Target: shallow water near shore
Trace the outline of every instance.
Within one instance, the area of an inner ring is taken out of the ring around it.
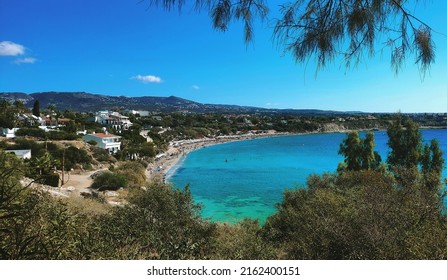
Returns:
[[[245,218],[259,219],[262,224],[275,210],[275,204],[281,201],[283,191],[287,188],[300,188],[305,187],[306,179],[309,175],[335,171],[339,162],[344,158],[338,154],[339,145],[346,135],[345,133],[331,133],[329,134],[316,134],[273,137],[233,142],[205,147],[190,153],[169,170],[167,178],[178,187],[183,187],[188,184],[195,201],[203,205],[202,215],[214,221],[220,221],[233,223]],[[428,141],[434,138],[439,140],[445,157],[447,153],[447,129],[422,130],[424,140]],[[376,149],[385,161],[388,152],[386,131],[379,131],[375,133],[376,143]],[[445,178],[447,172],[443,170]]]

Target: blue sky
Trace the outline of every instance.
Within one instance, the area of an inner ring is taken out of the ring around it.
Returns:
[[[338,60],[315,74],[316,67],[313,58],[306,64],[296,64],[292,57],[282,52],[272,40],[272,21],[256,24],[254,42],[249,45],[244,44],[242,27],[238,24],[232,24],[226,33],[215,31],[206,12],[198,13],[185,8],[180,15],[177,11],[169,12],[153,7],[148,9],[147,1],[142,3],[138,0],[0,0],[0,91],[10,91],[31,93],[45,91],[82,91],[99,94],[133,96],[176,96],[204,103],[245,105],[272,108],[318,109],[350,111],[387,112],[447,112],[447,38],[446,1],[421,1],[412,11],[439,33],[434,34],[436,46],[436,62],[423,80],[414,59],[410,56],[401,72],[396,77],[390,66],[390,55],[388,50],[378,51],[373,59],[367,58],[354,68],[346,69],[343,61]],[[274,10],[279,1],[269,1]]]

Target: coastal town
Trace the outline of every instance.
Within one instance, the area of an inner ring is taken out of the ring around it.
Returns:
[[[185,111],[168,113],[130,109],[124,109],[120,111],[103,110],[92,113],[82,113],[58,110],[54,105],[41,109],[37,100],[32,108],[26,108],[20,100],[13,102],[2,100],[1,138],[2,148],[9,153],[14,153],[18,157],[31,162],[43,157],[41,149],[36,156],[32,152],[33,148],[24,149],[33,142],[58,145],[65,151],[70,146],[87,152],[88,162],[77,162],[69,166],[64,166],[65,154],[60,152],[51,154],[53,165],[49,167],[47,173],[58,177],[46,189],[64,196],[72,194],[87,196],[91,195],[92,175],[115,167],[126,161],[140,162],[144,167],[146,177],[149,182],[154,179],[166,182],[172,174],[167,175],[168,171],[183,157],[191,151],[212,145],[233,141],[281,135],[334,132],[345,132],[355,130],[378,130],[386,127],[393,114],[331,114],[318,116],[300,115],[263,115],[258,113],[250,114],[196,114]],[[447,126],[447,114],[426,114],[411,116],[418,122],[434,126]],[[117,193],[107,193],[114,196],[110,201],[114,203]]]
[[[284,1],[183,0],[93,1],[0,1],[0,221],[0,270],[4,279],[145,279],[292,279],[426,279],[443,278],[447,264],[447,84],[445,79],[447,56],[447,1],[306,0]]]
[[[14,154],[19,158],[30,161],[35,160],[36,156],[32,154],[32,149],[20,149],[21,141],[34,141],[38,143],[55,143],[66,148],[70,146],[88,151],[95,164],[91,164],[87,169],[83,167],[83,163],[67,168],[61,165],[62,159],[54,163],[49,172],[54,174],[60,179],[53,182],[51,186],[34,182],[30,179],[25,181],[37,185],[55,195],[66,197],[70,195],[83,196],[90,196],[92,191],[90,187],[93,182],[94,175],[114,166],[123,161],[140,161],[145,165],[145,173],[148,181],[155,180],[167,181],[166,174],[179,160],[190,152],[207,146],[234,141],[288,134],[288,132],[278,132],[273,129],[264,130],[254,129],[249,115],[231,115],[223,116],[224,120],[234,121],[238,129],[242,127],[243,131],[233,129],[234,133],[228,131],[227,134],[206,131],[206,135],[201,134],[185,135],[180,131],[175,137],[173,133],[177,128],[169,126],[165,122],[179,116],[184,118],[188,115],[175,113],[162,115],[148,111],[126,110],[120,112],[104,110],[88,115],[83,114],[81,119],[78,114],[66,111],[61,112],[52,107],[47,108],[42,114],[33,114],[32,110],[24,108],[20,103],[10,104],[3,101],[4,116],[10,113],[11,118],[3,119],[4,126],[1,131],[0,141],[5,152]],[[91,149],[106,151],[105,160],[98,160]],[[144,145],[150,150],[140,151],[127,147],[131,145]],[[57,135],[57,133],[63,134],[63,138],[49,139],[46,133]],[[132,134],[139,140],[134,144],[128,138],[128,134]],[[109,192],[105,194],[115,196],[109,201],[114,205],[114,197],[119,194]],[[6,125],[10,122],[18,126],[10,128]],[[204,116],[193,116],[192,118],[204,118]],[[203,126],[194,128],[205,130]],[[131,118],[138,124],[133,125]],[[282,126],[287,122],[281,121]],[[270,128],[274,124],[267,124]],[[159,141],[154,142],[153,137]],[[67,118],[63,114],[72,117]]]

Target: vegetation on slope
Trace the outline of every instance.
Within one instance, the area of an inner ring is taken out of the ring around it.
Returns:
[[[106,208],[98,205],[98,212],[89,212],[70,200],[60,200],[38,190],[22,186],[20,181],[27,172],[26,164],[0,150],[0,255],[2,259],[274,259],[447,259],[447,219],[441,191],[442,183],[440,178],[443,162],[439,155],[440,151],[434,143],[423,146],[417,129],[407,129],[413,125],[406,120],[399,119],[389,128],[389,135],[401,135],[390,138],[391,151],[385,168],[377,168],[364,160],[358,165],[347,165],[336,173],[309,177],[306,189],[286,190],[277,211],[261,226],[256,221],[245,220],[235,225],[213,223],[200,216],[200,206],[195,204],[187,187],[181,190],[159,182],[146,183],[143,188],[135,187],[129,188],[130,196],[129,203],[121,207]],[[373,139],[351,142],[349,134],[341,146],[346,158],[373,158]],[[345,153],[351,144],[360,147],[359,154]],[[125,177],[127,167],[113,171]],[[137,187],[140,179],[137,175],[132,181]]]

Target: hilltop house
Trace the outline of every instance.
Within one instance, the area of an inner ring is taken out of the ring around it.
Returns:
[[[147,117],[151,114],[150,113],[149,111],[141,110],[137,110],[126,109],[126,110],[122,111],[127,114],[138,115],[141,117]]]
[[[65,118],[59,118],[49,117],[45,117],[45,119],[43,119],[44,123],[43,127],[44,126],[52,128],[62,127],[64,126],[71,121],[71,119]]]
[[[132,124],[127,116],[124,116],[117,112],[103,111],[98,111],[94,117],[94,121],[100,123],[100,124],[105,126],[114,128],[116,131],[120,132],[123,130],[128,130]]]
[[[96,146],[102,149],[106,149],[109,153],[114,154],[120,150],[120,148],[121,144],[120,139],[122,137],[107,133],[86,134],[88,135],[83,136],[83,141],[87,142],[92,140],[96,142]]]
[[[18,114],[17,116],[17,120],[26,126],[40,126],[45,125],[45,121],[39,116],[37,116],[30,114]]]

